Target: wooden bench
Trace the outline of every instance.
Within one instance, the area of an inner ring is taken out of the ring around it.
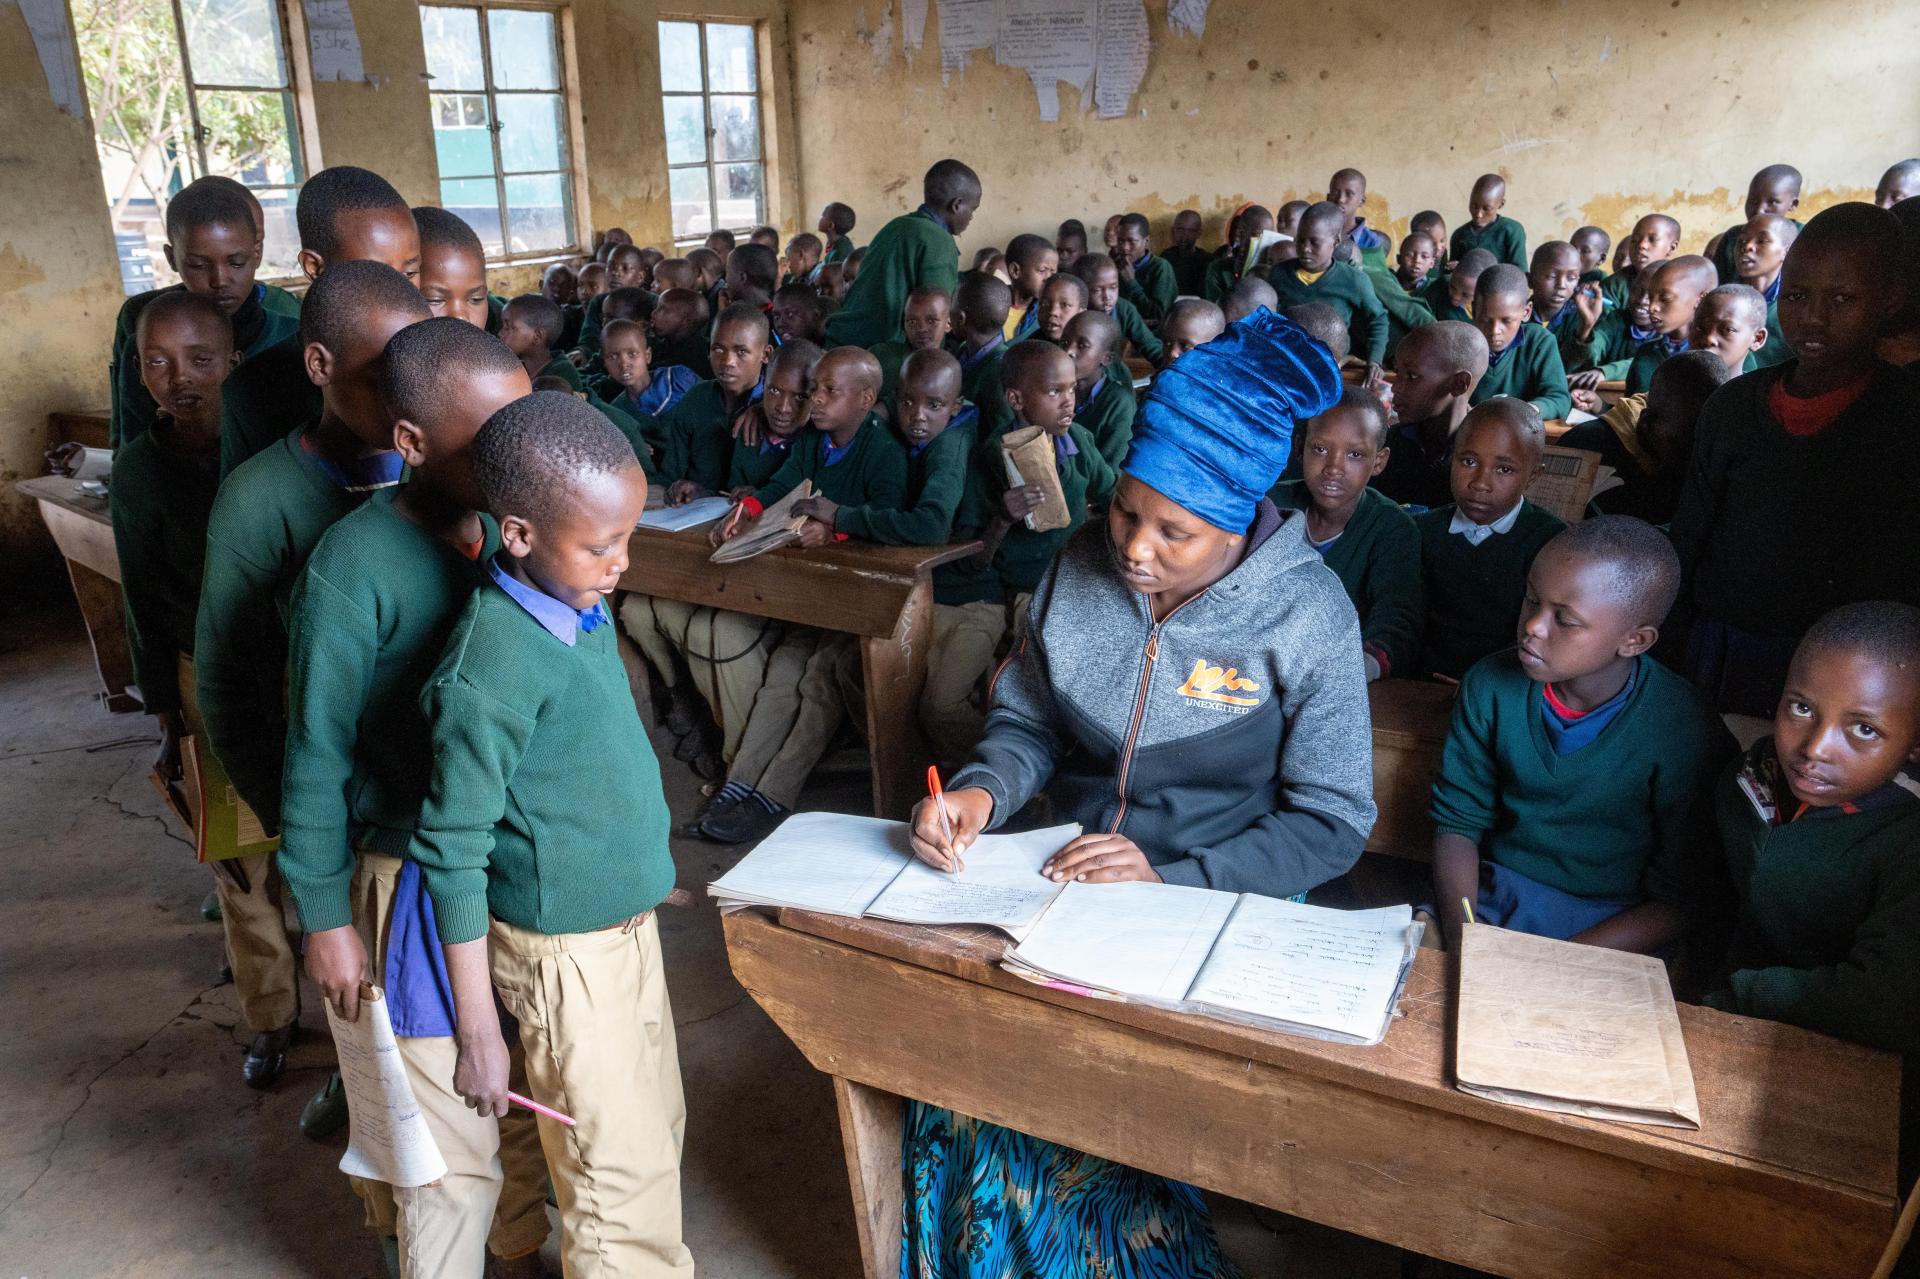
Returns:
[[[65,477],[42,477],[18,482],[18,491],[36,502],[39,512],[65,561],[75,598],[87,628],[102,686],[101,698],[113,712],[141,711],[141,701],[128,690],[136,683],[127,638],[120,569],[107,500],[78,493],[74,481]]]
[[[732,972],[815,1067],[833,1077],[866,1279],[899,1274],[902,1224],[901,1099],[910,1097],[1409,1250],[1518,1279],[1863,1279],[1894,1224],[1899,1059],[1791,1027],[1684,1005],[1679,1011],[1704,1123],[1699,1131],[1608,1123],[1496,1103],[1457,1091],[1450,1074],[1454,964],[1440,952],[1420,951],[1394,1023],[1381,1046],[1356,1048],[1056,991],[1016,979],[996,966],[1007,939],[984,928],[920,928],[786,911],[733,913],[724,923]]]
[[[1384,679],[1371,684],[1368,691],[1372,724],[1374,796],[1379,813],[1366,850],[1424,861],[1430,860],[1434,831],[1429,813],[1431,782],[1439,767],[1455,698],[1454,686],[1403,679]]]

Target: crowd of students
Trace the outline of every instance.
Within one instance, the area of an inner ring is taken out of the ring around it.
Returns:
[[[1264,307],[1355,371],[1324,411],[1294,423],[1288,465],[1262,504],[1334,574],[1354,608],[1366,676],[1452,680],[1460,689],[1434,797],[1433,931],[1451,941],[1464,918],[1667,957],[1686,996],[1913,1055],[1920,980],[1920,618],[1920,160],[1888,169],[1877,197],[1795,222],[1801,174],[1781,164],[1754,175],[1744,220],[1690,256],[1671,217],[1644,216],[1613,252],[1604,227],[1528,247],[1496,175],[1474,182],[1460,226],[1423,211],[1397,246],[1360,216],[1367,179],[1342,169],[1322,202],[1235,209],[1220,249],[1201,249],[1199,213],[1183,210],[1159,253],[1141,214],[1109,217],[1097,252],[1077,219],[958,261],[983,188],[966,164],[944,159],[926,172],[923,203],[856,248],[854,209],[829,203],[811,233],[720,233],[676,256],[609,230],[590,263],[549,267],[536,294],[493,297],[479,238],[447,211],[409,207],[376,173],[340,166],[312,175],[297,202],[304,298],[256,281],[262,216],[244,187],[202,178],[169,203],[167,257],[183,283],[128,300],[111,351],[114,517],[140,692],[163,729],[162,771],[178,773],[182,737],[199,732],[280,849],[215,880],[250,1044],[245,1081],[272,1084],[296,1032],[297,978],[281,897],[294,899],[309,980],[348,1018],[367,979],[385,991],[409,1075],[450,1172],[430,1188],[357,1183],[372,1228],[415,1276],[537,1273],[551,1179],[569,1275],[688,1273],[677,1182],[684,1109],[653,911],[674,887],[661,775],[615,645],[624,630],[653,667],[658,720],[708,791],[681,831],[728,844],[760,839],[790,810],[860,694],[858,654],[843,635],[625,590],[629,533],[647,505],[726,497],[716,545],[806,482],[799,543],[981,544],[934,571],[935,619],[919,724],[944,769],[969,759],[991,706],[990,680],[1066,541],[1115,501],[1135,430],[1134,359],[1162,371]],[[1592,412],[1557,442],[1597,452],[1620,480],[1571,528],[1527,499],[1553,421]],[[1067,526],[1030,527],[1049,490],[1010,480],[1002,445],[1016,431],[1050,440]],[[510,1080],[578,1121],[566,1128],[507,1107]],[[1724,715],[1770,718],[1771,730],[1740,750]]]

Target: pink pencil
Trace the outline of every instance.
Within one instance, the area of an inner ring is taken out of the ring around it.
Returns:
[[[567,1126],[575,1126],[576,1121],[571,1117],[514,1092],[509,1091],[507,1095],[511,1102],[522,1106],[536,1113],[547,1117]]]

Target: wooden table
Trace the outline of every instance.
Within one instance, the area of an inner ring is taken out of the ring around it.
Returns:
[[[733,973],[817,1069],[833,1076],[867,1279],[897,1275],[901,1234],[901,1097],[912,1097],[1380,1241],[1514,1278],[1863,1279],[1893,1224],[1898,1059],[1786,1026],[1685,1006],[1680,1011],[1705,1126],[1699,1131],[1611,1124],[1499,1104],[1458,1092],[1449,1074],[1451,959],[1422,950],[1388,1038],[1373,1049],[1335,1045],[1048,990],[1010,977],[994,965],[1006,941],[988,929],[930,929],[785,911],[728,915],[724,926]]]
[[[106,499],[80,494],[71,478],[43,477],[19,482],[17,488],[24,495],[35,500],[44,521],[66,563],[74,594],[86,625],[102,684],[102,697],[108,709],[117,712],[141,711],[141,700],[127,691],[135,682],[126,632],[120,568]]]
[[[638,528],[630,541],[630,565],[620,584],[626,590],[851,634],[860,639],[866,698],[866,729],[871,761],[874,812],[881,817],[904,818],[926,790],[925,770],[931,759],[917,726],[917,703],[924,681],[932,627],[932,569],[980,550],[978,541],[932,547],[895,547],[848,543],[810,550],[783,549],[733,564],[712,564],[706,526],[677,532]]]

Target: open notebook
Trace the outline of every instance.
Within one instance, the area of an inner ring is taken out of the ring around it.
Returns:
[[[1019,939],[1062,890],[1038,871],[1047,858],[1082,832],[1078,824],[1008,835],[983,835],[966,851],[964,869],[955,875],[936,870],[913,857],[906,823],[831,813],[802,813],[791,816],[708,890],[723,911],[750,906],[787,906],[844,916],[866,916],[916,924],[980,924],[996,927]]]
[[[813,493],[811,481],[803,479],[795,488],[767,508],[742,531],[718,547],[709,558],[712,563],[732,563],[742,561],[796,542],[806,517],[793,514],[792,506]]]
[[[1218,1018],[1266,1029],[1355,1044],[1377,1044],[1386,1033],[1422,932],[1407,905],[1350,913],[1268,897],[1154,883],[1092,885],[1071,882],[1002,962],[1008,971],[1037,982],[1083,988],[1086,993]]]

